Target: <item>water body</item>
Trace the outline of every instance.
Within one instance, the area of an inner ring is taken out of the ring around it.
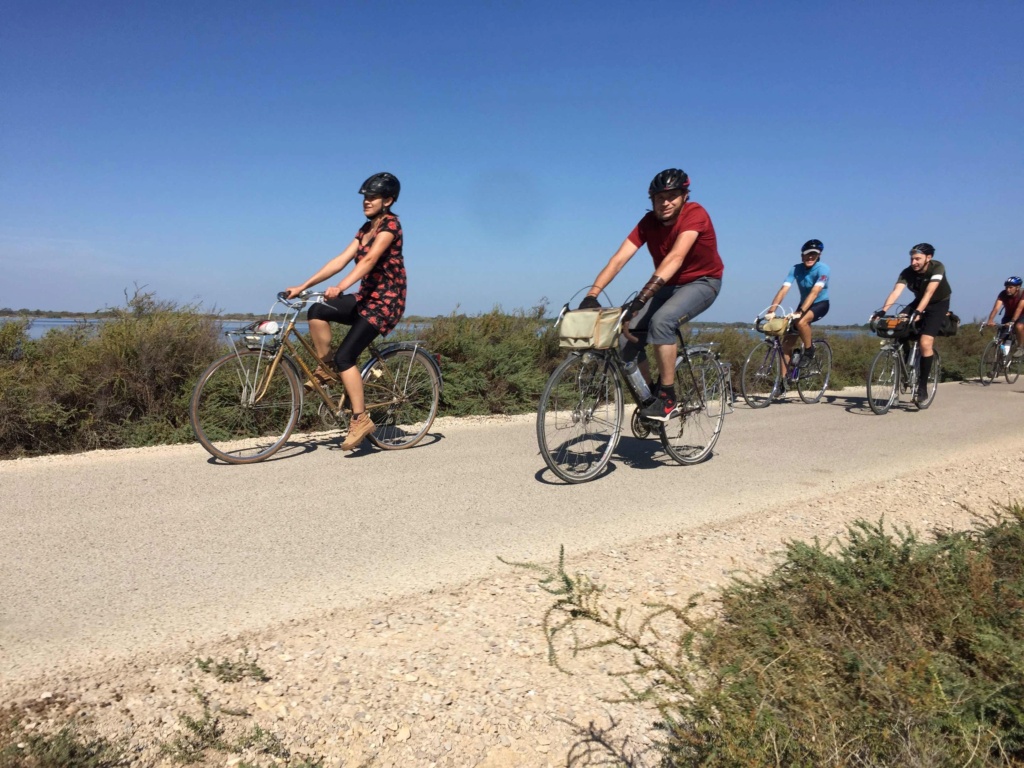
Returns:
[[[52,330],[69,330],[81,324],[92,328],[105,321],[102,319],[88,318],[52,318],[41,317],[32,319],[27,334],[29,339],[39,339]],[[396,330],[414,332],[419,331],[430,325],[425,323],[400,323]],[[225,331],[238,329],[248,325],[252,321],[243,321],[229,320],[222,323],[222,327]],[[308,323],[300,322],[296,324],[301,333],[308,333]],[[14,318],[0,318],[0,322],[6,322]]]

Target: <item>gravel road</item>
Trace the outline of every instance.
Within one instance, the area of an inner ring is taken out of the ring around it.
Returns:
[[[550,599],[536,588],[536,578],[497,559],[550,562],[564,543],[572,566],[594,573],[625,606],[715,589],[736,569],[764,569],[785,539],[839,535],[857,517],[909,523],[920,529],[969,525],[971,514],[1018,497],[1024,450],[1019,424],[1024,382],[1013,385],[944,384],[930,410],[901,409],[879,418],[865,409],[863,391],[846,390],[813,407],[788,401],[757,412],[737,405],[710,460],[696,467],[677,467],[654,442],[624,438],[607,475],[582,486],[562,486],[547,472],[536,448],[532,417],[438,421],[424,444],[406,452],[340,452],[337,441],[300,444],[259,466],[231,467],[215,464],[198,446],[182,446],[42,458],[0,463],[0,700],[36,707],[41,728],[72,716],[106,734],[128,737],[140,765],[160,763],[158,747],[180,729],[179,714],[200,711],[192,687],[206,692],[214,709],[247,711],[248,717],[224,717],[236,729],[257,723],[279,736],[294,754],[321,756],[327,765],[494,766],[592,764],[576,726],[619,724],[607,738],[644,765],[650,713],[598,701],[616,690],[598,662],[569,678],[549,667],[539,624]],[[220,683],[194,665],[195,657],[235,658],[246,652],[268,672],[270,682]],[[226,765],[230,758],[220,753],[209,765]]]

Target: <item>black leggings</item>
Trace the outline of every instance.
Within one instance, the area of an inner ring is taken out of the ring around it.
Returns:
[[[365,318],[358,314],[355,295],[346,294],[321,303],[313,304],[306,315],[309,320],[323,320],[351,326],[334,355],[334,367],[339,373],[355,366],[359,356],[380,333]]]

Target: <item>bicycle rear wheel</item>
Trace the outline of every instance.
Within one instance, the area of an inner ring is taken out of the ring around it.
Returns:
[[[283,357],[274,364],[274,357],[257,350],[247,350],[236,353],[232,353],[214,362],[200,377],[190,403],[189,416],[197,440],[212,456],[232,464],[256,463],[269,457],[282,447],[297,423],[302,401],[301,386],[292,366]]]
[[[1004,374],[1007,382],[1011,384],[1015,383],[1019,377],[1024,359],[1020,357],[1013,357],[1014,352],[1020,348],[1014,343],[1011,347],[1010,355],[1005,362]]]
[[[539,449],[547,465],[556,476],[569,483],[578,483],[593,479],[606,467],[620,438],[623,420],[622,386],[612,363],[602,354],[584,352],[572,354],[556,368],[547,382],[538,407],[537,434]]]
[[[374,358],[362,373],[366,408],[374,422],[375,430],[367,436],[373,444],[384,450],[397,450],[411,447],[420,441],[430,428],[437,412],[440,395],[440,384],[436,369],[423,350],[395,349],[382,353],[383,367],[380,359]]]
[[[727,391],[723,368],[712,354],[707,352],[697,352],[689,355],[689,363],[685,358],[677,365],[675,375],[675,387],[679,413],[668,421],[660,431],[662,443],[667,453],[680,464],[689,465],[699,463],[709,457],[720,434],[727,403]]]
[[[980,378],[981,382],[986,384],[992,382],[998,374],[1002,363],[1000,345],[996,340],[992,340],[985,348],[982,354],[980,362]]]
[[[882,415],[889,411],[896,400],[899,392],[900,364],[897,356],[897,352],[891,349],[883,349],[877,353],[872,363],[867,383],[867,395],[869,407],[875,414]]]
[[[781,375],[781,361],[776,345],[763,340],[755,346],[744,363],[741,379],[741,393],[750,408],[763,408],[770,404],[772,397],[780,383]]]
[[[829,383],[832,363],[832,353],[830,345],[824,339],[817,339],[812,342],[813,356],[809,361],[806,356],[800,362],[797,384],[798,393],[802,401],[809,404],[817,403],[821,398]]]

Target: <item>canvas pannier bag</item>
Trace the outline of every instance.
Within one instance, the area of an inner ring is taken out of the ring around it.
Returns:
[[[952,312],[947,312],[942,324],[939,329],[938,334],[940,336],[953,336],[957,333],[960,323],[960,318]]]
[[[621,311],[620,307],[599,309],[582,309],[565,312],[559,327],[559,346],[564,348],[579,349],[609,349],[616,341],[616,328]]]
[[[762,320],[757,329],[762,333],[772,336],[782,336],[785,332],[788,325],[787,319],[783,317],[774,317],[770,319]]]

